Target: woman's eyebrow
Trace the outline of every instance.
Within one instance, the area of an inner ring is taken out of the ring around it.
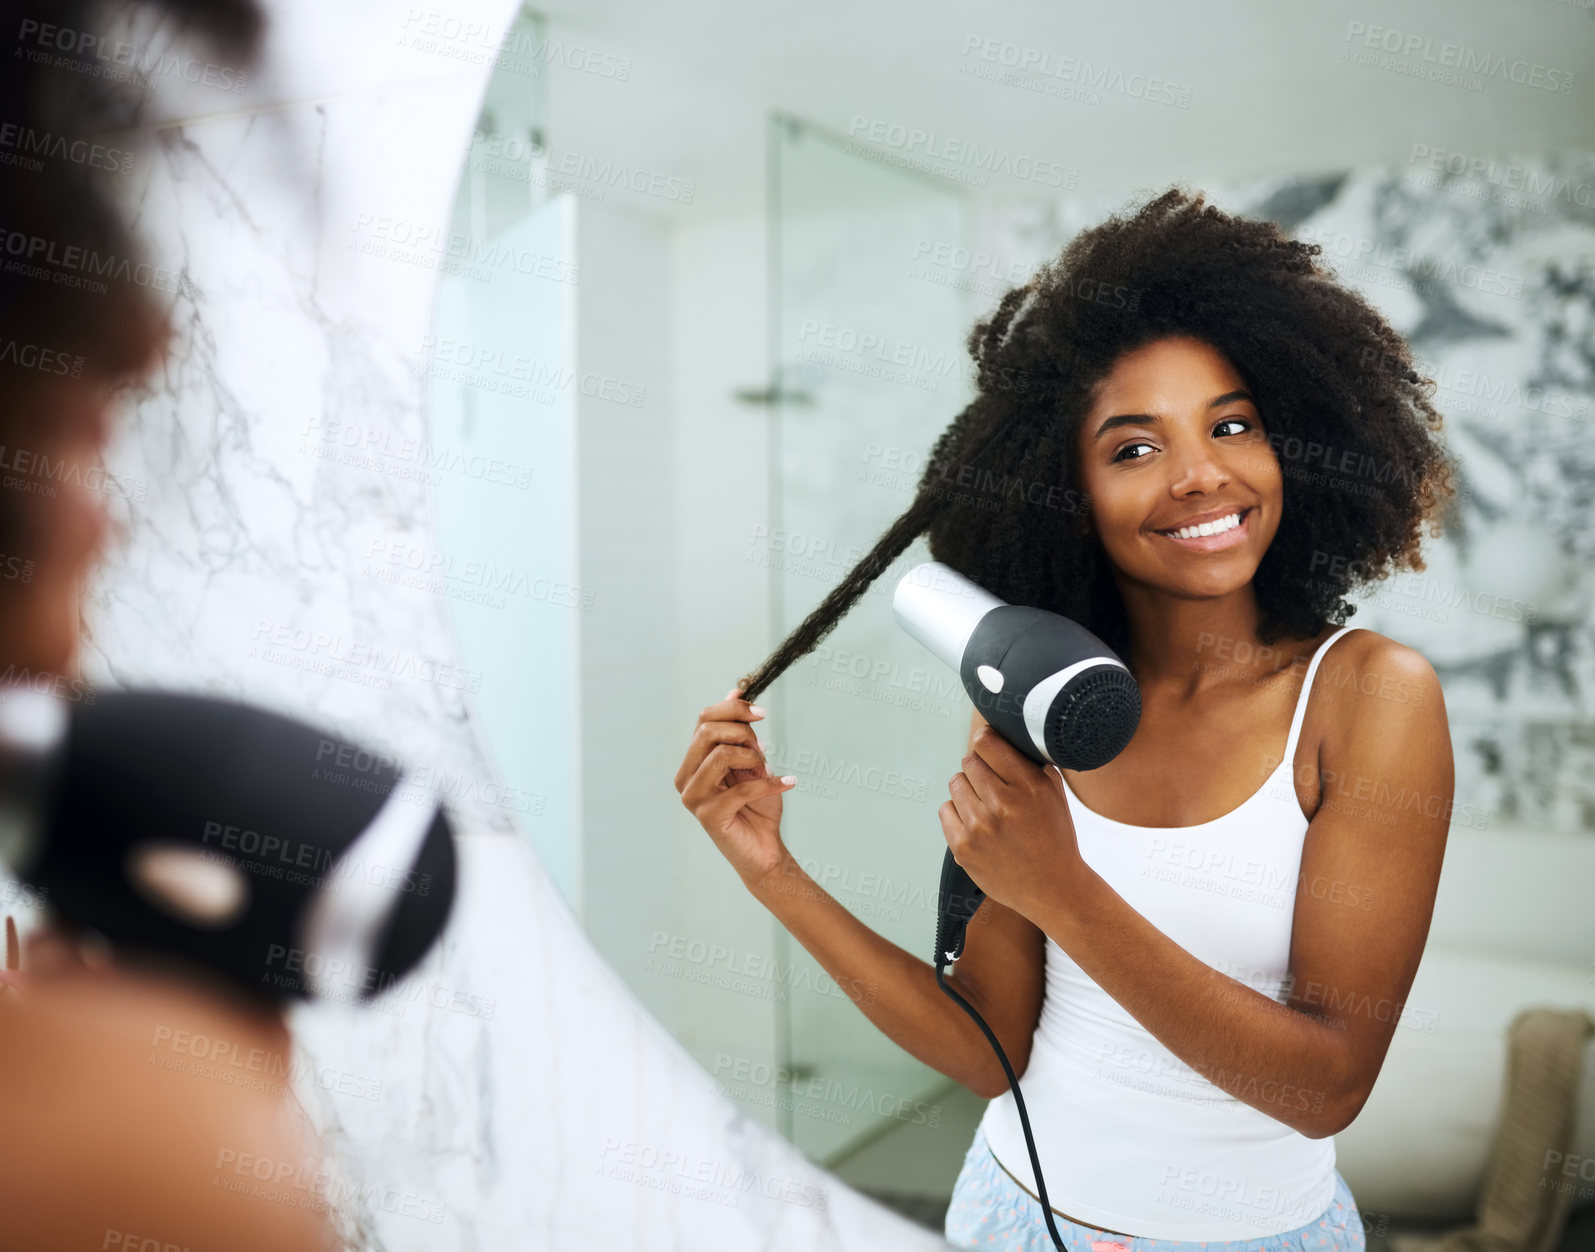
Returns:
[[[1251,402],[1255,405],[1255,400],[1249,391],[1242,389],[1237,389],[1211,399],[1207,406],[1209,410],[1239,400],[1245,400]]]
[[[1126,425],[1141,425],[1154,426],[1159,424],[1161,420],[1156,414],[1118,414],[1105,419],[1094,433],[1093,440],[1099,439],[1111,429]],[[1255,404],[1255,399],[1248,390],[1237,389],[1214,398],[1209,401],[1206,407],[1210,410],[1238,400],[1245,400]]]

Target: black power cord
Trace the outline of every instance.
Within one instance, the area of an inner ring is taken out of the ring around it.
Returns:
[[[1026,1108],[1014,1071],[994,1033],[973,1007],[945,980],[944,971],[962,955],[968,921],[985,897],[983,892],[956,862],[949,847],[944,860],[940,889],[936,943],[937,950],[932,962],[937,983],[972,1019],[996,1052],[1014,1096],[1025,1138],[1045,1222],[1055,1247],[1061,1252],[1065,1252],[1065,1244],[1055,1224],[1036,1150]]]
[[[976,1011],[944,978],[945,963],[936,966],[936,978],[939,986],[971,1017],[993,1047],[1003,1068],[1016,1102],[1047,1228],[1056,1248],[1064,1252],[1065,1245],[1055,1224],[1039,1162],[1027,1113],[1017,1079],[1001,1046],[994,1034]]]

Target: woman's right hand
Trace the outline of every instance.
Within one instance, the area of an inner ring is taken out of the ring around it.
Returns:
[[[765,716],[764,710],[740,698],[741,687],[736,687],[721,702],[704,708],[674,783],[686,808],[692,813],[750,889],[778,866],[787,854],[779,834],[783,793],[795,785],[794,777],[779,778],[771,775],[750,723]]]

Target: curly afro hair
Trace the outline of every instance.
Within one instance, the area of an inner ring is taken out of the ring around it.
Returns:
[[[1320,246],[1286,238],[1274,223],[1231,215],[1175,187],[1082,233],[974,326],[966,342],[976,366],[976,397],[935,441],[912,504],[843,580],[742,685],[750,701],[821,640],[893,560],[927,529],[931,554],[1007,602],[1044,607],[1076,620],[1128,659],[1128,623],[1108,558],[1094,533],[1077,461],[1077,435],[1096,388],[1123,355],[1157,339],[1184,335],[1206,342],[1228,357],[1255,398],[1285,483],[1280,526],[1254,577],[1261,642],[1310,637],[1354,613],[1346,593],[1403,569],[1420,570],[1423,524],[1435,535],[1455,492],[1455,467],[1438,436],[1442,420],[1429,398],[1435,385],[1415,370],[1408,344],[1371,305],[1317,264]]]

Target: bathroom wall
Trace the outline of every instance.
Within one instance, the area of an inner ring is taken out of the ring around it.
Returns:
[[[505,786],[479,742],[445,601],[450,594],[428,499],[428,475],[470,470],[426,465],[425,352],[438,270],[461,264],[445,227],[496,40],[513,11],[504,0],[425,7],[380,1],[334,6],[296,0],[269,5],[274,27],[264,62],[241,93],[158,93],[148,151],[125,187],[153,253],[186,276],[175,304],[176,338],[166,367],[126,411],[107,463],[129,493],[115,502],[123,532],[88,593],[86,678],[101,685],[157,683],[240,696],[319,721],[392,754],[445,796],[461,832],[462,880],[454,922],[421,970],[369,1008],[325,1003],[294,1012],[304,1065],[295,1092],[321,1133],[352,1243],[369,1248],[636,1247],[941,1247],[938,1240],[855,1195],[734,1109],[600,959],[526,839],[512,834],[527,788]],[[597,727],[624,749],[626,691],[600,692],[611,707]],[[552,73],[569,36],[527,55]]]

